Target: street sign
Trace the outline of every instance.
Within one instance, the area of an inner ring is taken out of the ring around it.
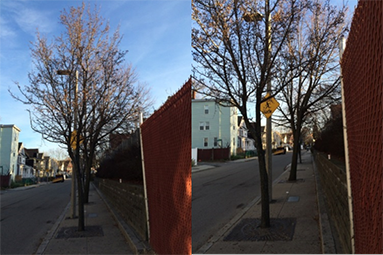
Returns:
[[[274,97],[270,97],[270,95],[268,92],[265,97],[266,101],[262,102],[260,106],[261,107],[261,111],[264,115],[266,118],[270,118],[274,111],[279,107],[279,103]]]

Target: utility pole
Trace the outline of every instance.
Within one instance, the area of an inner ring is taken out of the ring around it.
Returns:
[[[266,119],[266,170],[268,175],[269,199],[270,203],[272,200],[272,150],[271,146],[272,140],[272,125],[271,116]],[[271,74],[270,76],[271,64],[271,15],[270,11],[269,0],[265,0],[265,9],[267,17],[266,24],[266,36],[267,58],[267,69],[269,73],[267,77],[267,93],[271,96]]]
[[[74,162],[74,170],[72,175],[71,192],[71,217],[72,219],[76,218],[76,175],[79,170],[77,167],[78,166],[77,162]],[[76,69],[75,76],[76,74],[75,93],[74,91],[75,97],[75,101],[74,120],[74,131],[75,129],[77,134],[78,130],[77,132],[78,124],[77,108],[78,96],[78,72]],[[75,152],[76,161],[78,161],[79,154],[78,156]]]
[[[72,219],[76,218],[76,171],[77,166],[76,162],[72,162],[72,169],[71,196],[71,217]],[[78,129],[77,128],[77,106],[78,80],[78,72],[77,69],[75,74],[76,76],[75,90],[74,93],[75,100],[74,121],[74,130]],[[69,70],[58,70],[57,73],[59,75],[68,75],[68,77],[71,73],[71,71]],[[72,139],[72,135],[71,133],[71,138],[69,139]],[[78,155],[76,155],[77,159]]]

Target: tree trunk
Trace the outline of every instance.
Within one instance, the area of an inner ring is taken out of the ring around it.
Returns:
[[[258,154],[259,168],[260,173],[261,191],[261,203],[262,207],[261,220],[261,228],[266,228],[270,227],[270,215],[269,194],[269,188],[268,175],[266,169],[265,155],[264,150],[260,150]]]
[[[89,192],[91,176],[91,170],[94,157],[94,154],[95,146],[90,146],[91,152],[90,150],[89,156],[86,160],[85,169],[85,177],[86,175],[84,186],[84,202],[85,204],[89,203]]]
[[[301,140],[300,140],[298,148],[299,162],[301,164],[302,164],[301,149]]]
[[[87,165],[86,164],[85,171],[86,174],[85,175],[84,192],[84,202],[85,204],[89,203],[89,194],[90,182],[90,178],[91,170],[90,172],[91,167]]]
[[[289,178],[288,180],[291,181],[296,181],[297,177],[297,171],[298,159],[298,155],[300,148],[300,129],[296,129],[294,133],[294,142],[293,149],[292,160]]]
[[[77,164],[76,169],[77,167],[76,172],[78,188],[78,231],[83,231],[85,230],[84,217],[84,201],[83,182],[82,177],[80,172],[79,163],[77,160],[76,165]]]
[[[258,157],[259,171],[260,175],[261,193],[261,207],[262,205],[261,214],[261,228],[266,228],[270,227],[270,210],[269,188],[268,175],[266,170],[265,151],[262,146],[261,126],[259,121],[256,123],[256,127],[254,128],[250,124],[247,118],[245,118],[246,124],[249,128],[249,130],[255,138],[255,144],[257,149]],[[260,119],[260,116],[257,117]]]
[[[80,166],[80,160],[78,156],[75,155],[79,155],[79,151],[78,147],[76,153],[74,153],[70,147],[70,145],[68,145],[68,153],[73,163],[73,167],[72,176],[76,176],[78,199],[78,231],[84,231],[85,229],[84,216],[84,203],[83,196],[84,198],[83,185],[83,179],[81,175]]]

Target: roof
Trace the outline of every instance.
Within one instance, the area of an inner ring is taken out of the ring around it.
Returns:
[[[14,128],[19,132],[21,132],[21,129],[16,126],[17,125],[11,124],[0,124],[0,128]]]
[[[31,158],[37,158],[37,154],[39,153],[39,149],[29,149],[25,148],[25,151],[27,155]]]

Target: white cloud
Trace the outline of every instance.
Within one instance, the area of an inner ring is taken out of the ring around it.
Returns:
[[[37,27],[40,32],[45,33],[49,33],[53,31],[55,26],[54,27],[55,22],[52,22],[52,18],[51,18],[49,13],[47,12],[43,12],[38,10],[27,8],[21,8],[23,9],[19,10],[15,16],[15,20],[21,29],[25,32],[29,34],[34,35],[35,34]]]
[[[13,38],[17,35],[16,34],[13,30],[9,25],[9,22],[2,16],[0,16],[0,37],[3,38],[7,37],[8,38]]]
[[[7,15],[8,21],[9,22],[5,22],[5,27],[6,31],[15,30],[16,28],[21,30],[30,35],[34,36],[37,28],[43,33],[49,33],[53,31],[57,23],[51,21],[55,19],[52,16],[52,12],[34,7],[33,6],[33,1],[18,1],[4,1],[2,4],[2,13]]]

